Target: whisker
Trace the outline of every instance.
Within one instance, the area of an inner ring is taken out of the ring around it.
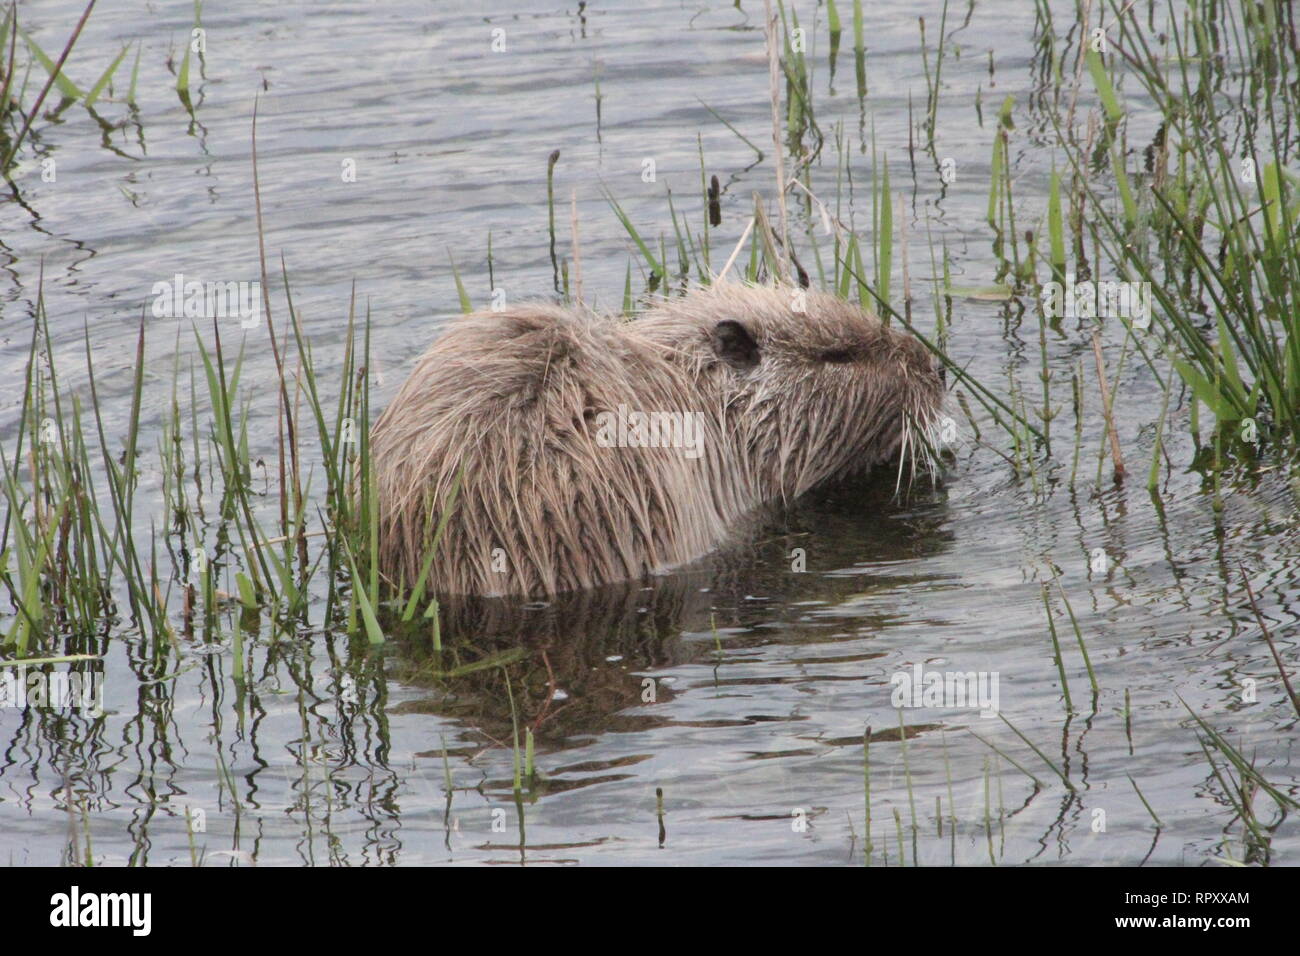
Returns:
[[[900,440],[899,459],[899,466],[894,495],[897,497],[901,486],[901,480],[903,467],[907,457],[907,450],[910,441],[911,427],[907,416],[904,416],[902,432]]]

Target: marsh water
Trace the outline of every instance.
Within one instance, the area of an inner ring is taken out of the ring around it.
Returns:
[[[1017,473],[1005,438],[964,419],[939,484],[877,475],[813,496],[745,533],[719,558],[657,582],[543,605],[449,609],[437,658],[423,629],[393,629],[382,648],[315,625],[288,639],[244,622],[255,669],[243,685],[231,675],[232,629],[210,641],[182,640],[160,667],[126,618],[66,651],[103,654],[103,717],[42,707],[0,707],[0,861],[15,864],[285,865],[502,864],[850,864],[913,864],[1211,864],[1215,858],[1295,864],[1300,834],[1264,795],[1252,795],[1264,838],[1248,837],[1224,785],[1236,772],[1204,739],[1201,717],[1283,794],[1300,792],[1295,715],[1242,583],[1244,573],[1288,670],[1300,661],[1299,491],[1282,466],[1226,475],[1217,512],[1176,393],[1155,495],[1144,486],[1163,389],[1137,360],[1117,366],[1123,331],[1105,330],[1120,441],[1134,475],[1112,483],[1087,330],[1069,319],[1047,335],[1057,403],[1067,407],[1050,456]],[[554,296],[545,172],[553,149],[558,255],[570,256],[570,199],[576,192],[586,299],[618,309],[630,262],[634,292],[646,287],[640,257],[603,194],[608,189],[644,237],[673,236],[667,196],[695,231],[704,219],[700,164],[722,182],[722,224],[711,231],[715,268],[740,238],[756,192],[772,197],[771,124],[761,4],[500,2],[268,3],[235,0],[203,9],[206,50],[186,108],[173,76],[194,22],[191,4],[130,1],[97,6],[66,69],[87,86],[126,44],[139,40],[138,109],[108,94],[90,111],[75,104],[35,124],[34,156],[55,160],[53,182],[35,162],[0,203],[1,374],[22,381],[41,280],[60,381],[85,401],[86,335],[111,446],[122,447],[141,318],[146,331],[139,501],[161,498],[157,446],[178,364],[185,384],[207,325],[152,314],[156,282],[259,279],[250,136],[254,100],[273,320],[283,321],[282,254],[323,388],[337,393],[351,292],[371,316],[375,405],[381,408],[459,304],[451,259],[475,305]],[[1041,228],[1053,155],[1031,3],[952,5],[938,101],[935,154],[955,161],[956,178],[946,184],[908,126],[926,98],[919,15],[932,59],[942,3],[868,3],[867,97],[858,97],[849,32],[831,76],[825,7],[799,2],[826,162],[813,181],[841,199],[840,216],[870,238],[872,155],[904,202],[916,324],[934,329],[932,242],[949,250],[953,287],[947,351],[975,377],[1005,391],[1012,369],[1038,389],[1039,321],[989,288],[1004,267],[985,218],[997,109],[1013,94],[1011,160],[1020,222]],[[277,380],[264,323],[245,331],[231,318],[225,342],[244,342],[245,419],[260,490],[275,482]],[[994,682],[997,716],[971,706],[897,706],[897,688],[920,673],[975,673]],[[58,51],[83,8],[74,0],[19,5],[25,27],[47,51]],[[1069,380],[1082,359],[1087,373],[1077,464]],[[0,398],[0,437],[11,448],[22,399],[17,388]],[[516,755],[533,727],[536,775],[515,794]],[[837,128],[856,191],[835,182]],[[765,152],[763,161],[710,108]]]

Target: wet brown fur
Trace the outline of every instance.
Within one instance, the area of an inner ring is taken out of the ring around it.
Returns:
[[[893,459],[925,457],[945,389],[924,345],[838,298],[808,290],[803,313],[792,289],[720,283],[659,304],[634,321],[539,303],[459,317],[422,357],[371,433],[371,449],[380,510],[381,566],[386,577],[411,585],[420,571],[426,546],[458,471],[463,481],[430,573],[429,589],[450,594],[541,596],[631,579],[681,566],[717,548],[739,520],[768,504],[786,501],[843,474]],[[606,447],[597,442],[598,415],[622,405],[633,411],[699,413],[704,453],[695,459],[672,447]]]

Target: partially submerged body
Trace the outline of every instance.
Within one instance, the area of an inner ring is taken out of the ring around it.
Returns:
[[[787,501],[840,476],[893,459],[925,455],[944,395],[942,374],[922,344],[836,297],[810,291],[723,283],[660,303],[635,321],[555,306],[532,305],[459,317],[423,356],[373,430],[370,441],[380,511],[381,567],[390,580],[413,584],[458,473],[460,489],[430,571],[428,589],[442,593],[538,597],[663,572],[699,558],[722,544],[735,524],[765,505]]]

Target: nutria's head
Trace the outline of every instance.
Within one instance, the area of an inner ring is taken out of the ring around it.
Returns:
[[[722,430],[765,497],[791,498],[827,481],[896,458],[901,468],[932,467],[940,414],[946,393],[944,369],[921,342],[904,331],[888,328],[867,311],[829,294],[801,289],[721,283],[655,307],[647,317],[653,336],[694,354],[701,382],[718,391],[725,418]]]

